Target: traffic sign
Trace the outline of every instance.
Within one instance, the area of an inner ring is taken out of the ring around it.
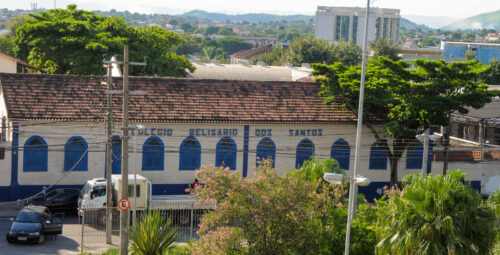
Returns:
[[[129,209],[130,205],[130,201],[128,199],[124,198],[123,198],[119,200],[118,205],[119,209],[124,210],[125,210]]]

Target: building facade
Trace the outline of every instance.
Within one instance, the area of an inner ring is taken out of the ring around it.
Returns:
[[[441,41],[441,50],[443,50],[443,56],[450,57],[460,57],[465,58],[467,53],[474,55],[476,59],[480,62],[484,64],[489,64],[491,59],[500,59],[500,44],[496,43],[482,43],[460,42],[455,42]]]
[[[330,42],[341,41],[351,42],[359,45],[363,45],[364,37],[364,31],[366,16],[366,8],[352,7],[334,7],[318,6],[316,13],[315,37],[326,40]],[[374,41],[380,38],[385,38],[397,42],[399,37],[400,15],[399,9],[370,8],[367,39],[369,41]]]
[[[271,158],[280,174],[297,167],[313,156],[321,160],[334,157],[338,162],[340,167],[349,173],[353,168],[356,133],[356,116],[337,104],[325,105],[322,97],[317,94],[321,88],[317,83],[193,79],[140,77],[131,77],[130,90],[146,90],[148,95],[131,95],[129,117],[131,125],[142,124],[145,129],[131,131],[129,142],[129,174],[136,172],[152,181],[153,194],[182,194],[195,177],[197,169],[204,165],[224,166],[244,177],[252,176],[256,166],[261,158]],[[106,151],[105,114],[102,109],[106,107],[106,85],[101,84],[102,77],[22,74],[0,74],[0,116],[2,120],[0,156],[0,200],[14,200],[27,197],[46,188],[71,187],[80,188],[88,179],[106,176]],[[377,143],[368,128],[363,128],[363,138],[361,148],[360,174],[370,178],[373,182],[367,187],[361,187],[360,191],[370,198],[382,195],[383,187],[389,184],[390,171],[387,155]],[[400,179],[406,174],[420,171],[422,167],[423,147],[416,139],[400,161],[398,175]],[[121,173],[121,108],[115,106],[112,151],[112,173]],[[122,97],[114,94],[114,105],[121,105]],[[121,79],[115,78],[115,89],[121,89]],[[434,161],[427,166],[428,171],[434,168]]]

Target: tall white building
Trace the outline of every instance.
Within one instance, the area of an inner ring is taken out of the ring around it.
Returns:
[[[315,37],[326,40],[330,42],[337,41],[349,41],[362,46],[364,35],[363,37],[366,15],[366,8],[354,7],[334,7],[318,6],[316,16]],[[367,41],[373,41],[383,37],[397,42],[399,36],[400,16],[400,9],[393,9],[370,8]]]

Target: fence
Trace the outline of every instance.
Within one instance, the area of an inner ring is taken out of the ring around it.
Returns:
[[[87,252],[100,254],[111,248],[119,246],[119,228],[120,224],[119,219],[120,210],[115,207],[112,210],[112,220],[111,243],[108,244],[106,240],[106,214],[104,209],[87,208],[81,211],[78,224],[80,225],[79,233],[73,228],[73,233],[66,233],[70,235],[81,235],[80,252]],[[183,210],[175,209],[160,210],[165,218],[172,218],[172,223],[173,227],[177,227],[179,235],[177,242],[187,242],[191,239],[195,239],[199,238],[197,234],[198,225],[203,214],[204,210],[198,209],[185,209]],[[145,211],[139,209],[135,217],[139,221]],[[129,213],[130,219],[130,223],[129,227],[137,223],[133,221],[134,216],[131,210]]]

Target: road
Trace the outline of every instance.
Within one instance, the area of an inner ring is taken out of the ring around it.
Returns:
[[[38,255],[42,254],[73,255],[80,253],[81,234],[82,228],[80,224],[78,224],[78,218],[73,216],[74,217],[66,217],[64,222],[62,235],[58,235],[55,239],[47,238],[44,244],[11,244],[7,243],[5,237],[10,227],[12,221],[8,218],[0,218],[0,254],[11,255]],[[104,251],[108,248],[104,243],[101,235],[91,234],[93,233],[90,228],[86,228],[86,233],[90,233],[86,239],[84,240],[85,246],[84,252],[98,253]],[[118,241],[113,240],[115,244]],[[113,239],[117,238],[115,235]]]

